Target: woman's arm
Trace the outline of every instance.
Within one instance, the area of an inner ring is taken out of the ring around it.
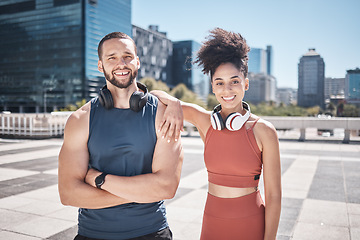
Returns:
[[[195,104],[183,102],[176,98],[170,95],[165,92],[158,90],[152,90],[151,93],[152,94],[159,98],[159,100],[167,106],[163,117],[158,128],[161,133],[162,138],[167,137],[169,142],[173,135],[176,141],[179,137],[182,130],[183,132],[183,122],[184,120],[189,122],[196,126],[200,133],[205,135],[207,130],[210,125],[210,120],[209,116],[210,112]]]
[[[275,240],[278,228],[280,216],[281,208],[281,169],[280,158],[279,143],[277,135],[276,130],[271,123],[262,120],[260,123],[255,126],[254,130],[255,136],[259,137],[262,146],[263,164],[264,187],[265,191],[265,231],[264,240]]]

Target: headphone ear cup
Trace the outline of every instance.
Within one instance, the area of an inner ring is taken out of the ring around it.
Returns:
[[[137,82],[137,87],[144,92],[139,91],[135,91],[131,96],[129,100],[130,109],[136,112],[139,112],[146,104],[148,100],[148,91],[146,85],[140,82]]]
[[[243,125],[247,120],[247,118],[244,118],[240,113],[234,112],[236,113],[232,113],[229,115],[228,116],[225,121],[226,128],[231,131],[236,131],[240,130]]]
[[[136,91],[131,96],[129,101],[130,109],[136,112],[139,112],[145,104],[142,103],[141,99],[143,98],[144,94],[142,92]]]
[[[105,87],[104,87],[100,90],[99,97],[99,101],[102,106],[106,109],[110,109],[113,108],[114,105],[112,96],[110,91]]]
[[[211,123],[212,127],[216,130],[220,130],[224,129],[225,125],[220,113],[218,112],[214,112],[211,116]]]

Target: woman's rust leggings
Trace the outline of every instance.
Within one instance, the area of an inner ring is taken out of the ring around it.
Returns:
[[[222,239],[231,240],[263,240],[265,227],[265,207],[259,191],[237,198],[221,198],[208,194],[204,212],[201,236],[200,240],[218,240]]]

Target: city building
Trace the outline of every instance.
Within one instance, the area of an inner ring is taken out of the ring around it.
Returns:
[[[254,73],[261,73],[269,75],[272,75],[272,46],[267,46],[267,48],[266,49],[256,48],[251,48],[249,53],[248,55],[249,59],[248,66],[248,71]]]
[[[360,107],[360,69],[358,68],[351,70],[347,70],[346,78],[345,83],[345,99],[347,103],[354,104]]]
[[[194,92],[205,102],[210,91],[210,84],[209,77],[203,74],[200,68],[199,68],[191,63],[196,57],[196,53],[200,48],[200,44],[192,40],[188,40],[186,41],[179,41],[173,42],[173,63],[172,86],[175,86],[180,83],[184,83],[190,90]]]
[[[298,66],[298,106],[307,107],[311,107],[317,105],[324,109],[325,105],[324,96],[324,82],[325,78],[324,76],[325,68],[325,64],[323,59],[312,47],[308,52],[301,57]]]
[[[138,79],[148,77],[153,78],[156,80],[160,80],[169,85],[171,84],[172,62],[173,49],[173,45],[172,40],[168,39],[165,32],[159,32],[159,27],[156,25],[151,25],[146,29],[133,25],[132,34],[134,40],[137,46],[137,53],[140,60],[140,68],[138,74]]]
[[[249,90],[245,93],[245,100],[250,102],[256,104],[263,102],[267,102],[271,101],[276,102],[276,78],[272,74],[272,57],[273,55],[272,50],[272,46],[268,45],[266,49],[256,48],[251,48],[250,53],[249,51],[248,72],[249,72],[248,77],[250,82],[250,86]]]
[[[98,59],[97,52],[97,46],[101,38],[108,33],[115,31],[121,31],[131,36],[132,31],[131,22],[131,0],[23,0],[7,0],[0,2],[0,109],[15,112],[34,112],[51,111],[96,96],[100,87],[105,83],[103,74],[98,71],[97,66]]]
[[[263,102],[269,102],[271,101],[276,102],[276,80],[273,76],[262,73],[255,73],[249,72],[248,76],[249,82],[249,88],[246,92],[244,98],[244,100],[253,104],[257,104]]]
[[[324,91],[325,103],[327,104],[331,102],[335,103],[342,99],[343,101],[344,99],[345,95],[345,78],[325,78],[324,87]]]
[[[276,100],[278,104],[283,103],[281,104],[290,105],[296,105],[297,101],[297,89],[289,88],[277,88],[276,93]]]
[[[266,48],[267,58],[267,74],[272,76],[273,74],[273,69],[272,71],[273,65],[273,55],[272,46],[268,45]]]

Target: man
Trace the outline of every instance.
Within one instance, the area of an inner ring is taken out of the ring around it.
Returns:
[[[98,64],[99,71],[105,74],[106,82],[106,88],[102,89],[100,96],[93,99],[71,115],[68,120],[65,128],[64,141],[59,156],[59,190],[61,201],[64,205],[79,207],[78,226],[78,234],[74,239],[172,239],[172,235],[167,223],[163,199],[169,199],[174,196],[179,183],[183,156],[181,144],[177,139],[171,141],[161,136],[160,123],[166,107],[136,81],[137,74],[140,64],[134,41],[126,34],[118,32],[107,34],[100,42],[98,48],[99,59]],[[140,93],[139,87],[145,91]]]

